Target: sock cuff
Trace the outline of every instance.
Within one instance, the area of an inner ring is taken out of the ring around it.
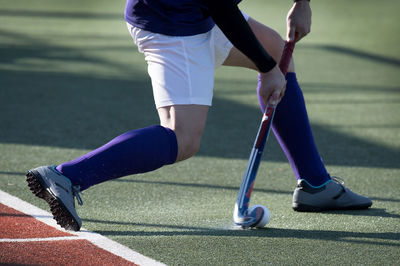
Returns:
[[[297,79],[296,74],[295,72],[288,72],[286,75],[286,80],[290,82],[291,81],[296,81],[297,83]]]
[[[165,130],[169,139],[170,147],[170,153],[169,160],[167,163],[167,164],[171,164],[175,163],[177,158],[178,152],[178,147],[177,138],[175,133],[172,129],[165,127],[161,126],[157,126]]]
[[[298,182],[304,181],[306,183],[311,187],[314,188],[320,188],[324,186],[330,182],[333,180],[331,179],[330,179],[326,181],[320,185],[316,186],[312,185],[311,183],[304,179],[299,179]]]

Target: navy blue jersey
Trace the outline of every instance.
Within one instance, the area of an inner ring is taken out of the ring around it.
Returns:
[[[125,10],[125,17],[126,21],[135,26],[152,32],[173,36],[188,36],[207,32],[214,26],[214,22],[207,12],[207,7],[203,4],[201,0],[127,0]]]

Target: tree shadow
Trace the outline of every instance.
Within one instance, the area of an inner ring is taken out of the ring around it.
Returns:
[[[158,123],[158,118],[154,106],[150,81],[144,71],[144,66],[135,70],[134,63],[128,70],[126,65],[116,60],[107,60],[87,55],[79,48],[52,45],[44,40],[13,32],[1,30],[7,37],[17,40],[20,45],[0,45],[0,53],[3,64],[11,66],[26,58],[68,61],[78,64],[88,62],[95,64],[100,64],[124,73],[123,77],[112,78],[99,75],[87,75],[64,72],[58,73],[38,69],[24,70],[0,70],[0,97],[2,101],[0,108],[0,143],[7,143],[91,150],[100,146],[116,136],[126,131]],[[200,151],[198,156],[247,159],[257,131],[261,117],[259,109],[255,106],[249,106],[217,96],[214,97]],[[348,166],[398,168],[400,164],[400,150],[382,145],[339,132],[332,128],[316,123],[312,123],[313,132],[321,154],[326,164]],[[287,161],[274,137],[271,137],[264,155],[264,160],[282,162]],[[314,91],[331,89],[335,91],[338,86],[348,91],[360,90],[363,86],[344,84],[318,84],[308,83],[303,87]],[[356,53],[350,49],[335,49],[324,47],[335,53],[345,53],[349,56],[355,56],[384,63],[393,62],[371,55]],[[40,17],[40,11],[15,11],[10,15]],[[91,17],[86,14],[55,14],[54,17]],[[236,80],[216,80],[228,87],[235,87]],[[378,90],[399,91],[399,88],[381,86]],[[242,82],[244,87],[251,88],[255,87],[255,82]],[[344,104],[353,105],[358,102],[354,99],[350,99]],[[114,46],[100,48],[103,50],[113,52]],[[392,128],[399,128],[399,125],[386,125]],[[319,104],[328,104],[332,103],[327,101]]]
[[[371,207],[373,208],[369,208],[366,210],[341,210],[325,211],[322,213],[327,214],[338,214],[342,215],[361,216],[379,217],[386,218],[392,218],[399,219],[400,215],[399,214],[391,213],[387,212],[386,209]]]
[[[345,56],[357,58],[365,60],[382,64],[386,64],[395,67],[400,68],[400,60],[395,58],[381,55],[359,50],[361,49],[355,49],[348,47],[338,45],[326,44],[308,44],[299,46],[300,49],[313,49],[323,50],[331,53],[344,55]]]
[[[225,186],[212,184],[196,183],[188,183],[163,181],[143,180],[133,179],[129,179],[123,178],[125,179],[115,179],[111,181],[113,182],[130,183],[138,183],[156,185],[176,186],[181,187],[202,188],[206,189],[227,190],[238,191],[240,187],[234,186]],[[291,195],[293,192],[291,191],[287,191],[271,189],[254,188],[253,191],[258,192],[264,193],[281,194]]]
[[[59,73],[1,70],[0,75],[2,89],[0,95],[3,100],[0,110],[0,142],[33,145],[49,146],[79,149],[94,149],[120,134],[129,130],[159,123],[154,106],[150,84],[147,77],[134,76],[130,79],[83,76],[64,73]],[[260,112],[257,107],[248,106],[221,98],[215,97],[209,116],[200,151],[198,155],[225,158],[247,158],[259,124]],[[400,150],[387,147],[335,131],[335,129],[312,123],[313,132],[321,154],[327,164],[349,166],[398,168],[400,164]],[[272,136],[263,159],[282,162],[286,160],[276,140]],[[235,119],[227,119],[227,114],[233,115]]]
[[[199,183],[188,183],[164,181],[146,180],[142,180],[130,178],[121,178],[119,179],[114,179],[110,182],[132,183],[147,184],[153,185],[157,185],[176,186],[181,187],[200,188],[222,190],[227,190],[238,191],[239,187],[235,186],[227,186],[211,184]],[[275,194],[292,195],[293,191],[289,191],[272,189],[258,188],[254,188],[253,191],[262,193]],[[371,216],[391,217],[396,217],[400,218],[400,216],[395,215],[391,216],[392,214],[387,213],[384,209],[373,208],[374,212],[367,213]],[[374,197],[370,197],[374,201],[396,202],[400,202],[400,199],[392,198]],[[361,215],[365,213],[361,210],[357,211],[358,210],[352,211],[346,210],[348,211],[343,211],[343,214],[348,214],[355,215],[359,213]],[[2,174],[1,170],[0,174]]]
[[[93,19],[112,20],[123,20],[123,13],[117,13],[93,12],[82,12],[58,11],[36,10],[30,10],[26,9],[22,10],[12,9],[0,9],[0,16],[24,17],[36,18],[43,19],[62,19],[66,18],[71,19],[84,19],[89,20]]]

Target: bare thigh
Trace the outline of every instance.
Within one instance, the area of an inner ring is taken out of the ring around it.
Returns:
[[[251,18],[249,18],[248,22],[255,35],[262,45],[275,60],[279,63],[284,45],[284,41],[278,33],[272,29],[262,24]],[[237,49],[238,48],[233,47],[223,65],[230,66],[246,67],[247,68],[257,70],[256,66],[254,64],[250,59]],[[294,72],[294,64],[292,60],[287,71]]]
[[[209,106],[203,105],[174,105],[157,108],[160,120],[160,124],[173,130],[176,134],[178,145],[178,153],[177,162],[187,159],[196,154],[200,146],[201,138],[206,122]]]

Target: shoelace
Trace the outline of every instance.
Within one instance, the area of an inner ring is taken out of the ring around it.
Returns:
[[[338,183],[342,185],[344,185],[345,182],[343,181],[345,180],[339,177],[333,176],[331,178]]]
[[[332,198],[335,199],[335,200],[339,198],[345,193],[346,193],[346,190],[344,184],[344,179],[343,179],[339,177],[334,177],[336,176],[332,177],[331,178],[340,185],[342,189],[337,195]]]
[[[72,190],[73,194],[76,198],[79,205],[83,205],[83,202],[80,196],[80,186],[72,186]]]

